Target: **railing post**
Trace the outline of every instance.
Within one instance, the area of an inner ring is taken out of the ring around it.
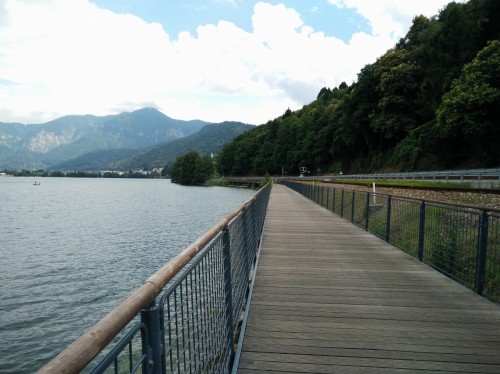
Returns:
[[[391,195],[389,195],[387,201],[387,213],[386,232],[386,241],[389,242],[390,240],[391,219],[391,204],[392,200]]]
[[[340,216],[343,217],[344,203],[344,189],[342,189],[341,196],[341,209],[340,214],[341,212]]]
[[[366,210],[365,227],[365,228],[367,232],[369,228],[368,224],[369,225],[370,206],[370,194],[371,193],[367,192],[366,205]]]
[[[337,188],[334,187],[333,189],[333,193],[332,200],[333,198],[332,205],[332,212],[335,213],[335,209],[336,197],[336,192]]]
[[[477,258],[476,275],[476,293],[482,296],[484,287],[485,280],[486,258],[487,250],[488,228],[488,216],[487,211],[482,211],[480,218],[479,226],[479,241]]]
[[[226,227],[223,231],[223,246],[224,268],[225,301],[227,330],[228,331],[227,342],[230,349],[229,367],[232,367],[234,356],[234,325],[233,321],[232,284],[231,265],[230,240],[229,229]]]
[[[418,253],[418,257],[419,261],[423,261],[424,244],[425,234],[425,214],[426,208],[425,201],[421,201],[420,207],[419,222],[419,232]]]
[[[329,201],[329,192],[330,188],[328,186],[326,189],[327,194],[326,195],[326,208],[328,211]]]
[[[351,212],[351,223],[354,223],[355,204],[355,192],[353,189],[352,193],[352,197]]]
[[[145,325],[147,333],[147,341],[143,340],[142,351],[143,355],[146,355],[146,359],[143,365],[143,372],[147,374],[157,374],[165,372],[163,356],[162,343],[160,324],[160,315],[159,308],[154,299],[147,309],[141,310],[141,322]]]

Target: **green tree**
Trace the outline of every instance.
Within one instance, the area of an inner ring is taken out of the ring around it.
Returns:
[[[415,102],[420,81],[417,65],[410,61],[410,55],[406,49],[395,49],[387,52],[378,62],[374,72],[378,82],[376,89],[379,95],[378,106],[377,110],[371,117],[371,125],[374,130],[381,133],[384,138],[398,141],[404,138],[408,132],[412,130],[417,126],[418,120],[415,115]]]
[[[203,184],[213,175],[214,167],[210,156],[201,157],[198,153],[193,151],[181,156],[177,157],[172,167],[170,176],[173,182],[185,185],[199,185]]]
[[[264,179],[260,182],[259,187],[261,188],[268,184],[272,182],[272,179],[269,173],[266,171]]]
[[[497,164],[500,160],[500,152],[499,148],[500,138],[500,129],[497,123],[500,105],[500,41],[496,40],[490,42],[472,61],[464,67],[461,76],[453,82],[451,90],[444,95],[442,103],[437,112],[437,116],[442,136],[452,140],[453,145],[465,145],[481,152],[481,157],[486,157],[491,164]]]

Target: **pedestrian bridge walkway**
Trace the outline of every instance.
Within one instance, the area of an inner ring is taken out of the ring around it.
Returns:
[[[500,308],[364,230],[342,219],[299,194],[281,185],[274,185],[271,195],[243,345],[238,365],[238,373],[341,373],[345,372],[366,373],[458,372],[473,373],[500,373]]]

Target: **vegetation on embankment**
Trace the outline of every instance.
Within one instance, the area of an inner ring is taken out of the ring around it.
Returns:
[[[435,17],[416,16],[406,36],[375,62],[367,65],[359,72],[357,82],[350,85],[343,83],[333,89],[324,87],[319,93],[316,100],[295,112],[288,110],[280,117],[239,136],[225,147],[218,157],[218,172],[222,175],[263,175],[267,171],[273,175],[299,175],[299,167],[305,167],[315,175],[341,171],[350,173],[384,171],[436,170],[500,166],[500,127],[498,121],[500,74],[500,0],[471,0],[466,3],[450,3]]]
[[[465,183],[451,182],[418,181],[402,180],[379,180],[381,179],[373,180],[366,179],[362,180],[337,180],[333,179],[330,181],[321,181],[319,182],[332,183],[337,183],[346,184],[367,186],[371,188],[374,182],[376,186],[393,187],[415,188],[418,189],[446,189],[469,190],[471,189],[469,185]]]
[[[210,187],[216,186],[223,187],[227,187],[232,185],[232,182],[226,179],[222,178],[210,178],[212,179],[208,179],[205,183],[206,186],[212,186]]]

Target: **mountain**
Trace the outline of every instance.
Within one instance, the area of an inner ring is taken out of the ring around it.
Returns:
[[[88,153],[116,149],[140,149],[179,139],[197,132],[208,123],[200,120],[186,121],[173,119],[152,108],[145,108],[136,111],[107,116],[94,116],[90,115],[76,116],[65,116],[43,124],[33,125],[26,125],[15,123],[0,123],[0,169],[10,168],[17,169],[47,168]]]
[[[148,169],[156,167],[170,167],[178,156],[182,155],[191,151],[196,151],[202,155],[218,152],[225,144],[241,134],[254,128],[256,126],[235,122],[224,122],[222,123],[205,125],[199,132],[193,134],[161,145],[140,150],[114,150],[94,152],[83,155],[55,166],[51,169],[60,170],[81,170],[85,171],[94,170],[119,169],[122,170],[137,169],[141,168]]]
[[[45,165],[44,157],[46,153],[58,147],[69,143],[74,139],[84,136],[102,121],[106,121],[106,117],[98,117],[88,115],[84,116],[67,116],[39,125],[26,125],[18,123],[0,123],[0,168],[24,168],[28,169],[37,168],[43,168]]]

